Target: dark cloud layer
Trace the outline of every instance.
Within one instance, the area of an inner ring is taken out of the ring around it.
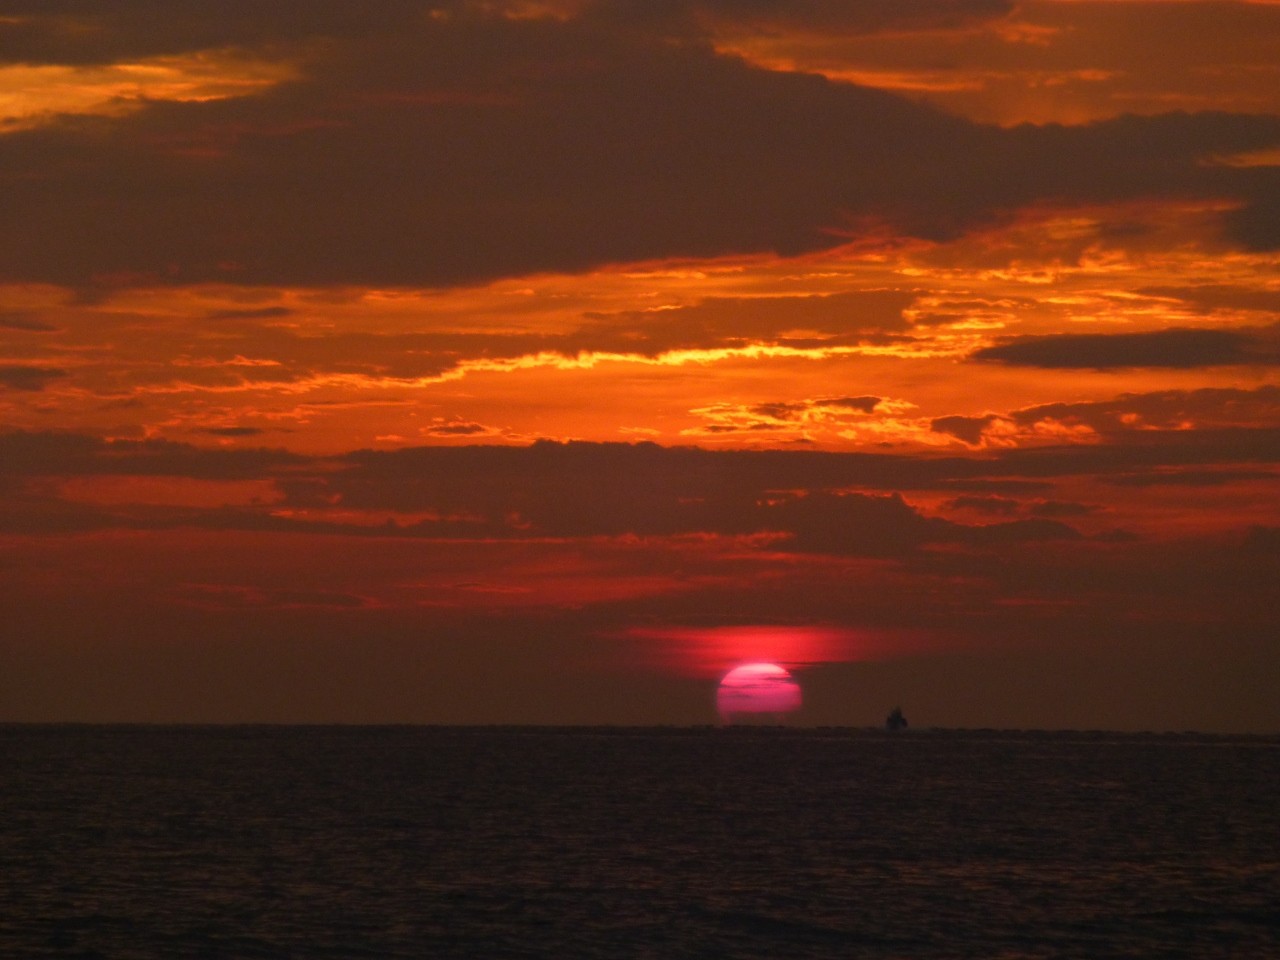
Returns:
[[[259,435],[265,432],[260,428],[245,426],[226,426],[224,427],[213,427],[205,428],[201,431],[214,436],[227,437],[246,437]]]
[[[0,48],[3,60],[12,63],[98,65],[156,56],[171,55],[231,47],[264,47],[316,37],[339,36],[353,39],[399,27],[408,28],[422,20],[428,5],[418,0],[378,0],[376,14],[350,3],[303,0],[277,0],[266,5],[249,0],[222,0],[214,17],[207,4],[196,0],[136,0],[107,4],[85,0],[5,0],[0,5]],[[429,6],[449,6],[435,1]]]
[[[1039,425],[1049,423],[1088,428],[1114,441],[1123,441],[1127,450],[1182,443],[1175,435],[1184,426],[1197,427],[1184,438],[1188,450],[1209,439],[1216,443],[1227,437],[1265,436],[1280,426],[1280,387],[1268,385],[1252,390],[1233,388],[1203,388],[1195,390],[1172,390],[1138,394],[1123,394],[1112,400],[1039,404],[1006,414],[988,413],[977,416],[952,415],[931,420],[932,431],[950,435],[974,446],[982,444],[988,430],[996,425],[1031,431]]]
[[[1011,516],[1020,512],[1022,506],[1020,501],[1004,497],[992,496],[963,496],[950,501],[945,505],[952,509],[961,509],[970,510],[980,513],[1001,516]]]
[[[378,0],[377,5],[355,5],[339,0],[276,0],[268,5],[251,0],[221,0],[214,18],[203,0],[130,0],[110,5],[83,0],[3,0],[0,10],[8,19],[0,23],[0,60],[17,63],[105,64],[132,58],[170,55],[230,47],[258,47],[336,37],[361,40],[382,33],[420,29],[433,15],[461,18],[510,13],[527,15],[527,5],[499,0]],[[770,30],[785,26],[852,34],[874,33],[890,29],[948,29],[1002,16],[1012,10],[1011,0],[915,0],[907,5],[893,0],[764,0],[568,0],[560,10],[597,24],[660,31],[663,35],[698,36],[714,22],[749,30]]]
[[[1018,338],[974,352],[970,359],[1053,369],[1091,368],[1096,369],[1142,367],[1187,369],[1213,366],[1279,362],[1280,358],[1273,330],[1265,338],[1252,331],[1236,330],[1175,328],[1160,331],[1118,334],[1064,334]]]
[[[596,0],[583,5],[584,15],[609,22],[638,24],[690,33],[713,26],[727,27],[736,32],[770,32],[790,28],[832,35],[866,35],[892,30],[951,30],[1007,15],[1013,8],[1012,0],[914,0],[908,4],[890,0],[860,0],[855,4],[840,0]]]
[[[1176,469],[1119,475],[1106,478],[1105,482],[1112,485],[1127,487],[1154,487],[1165,486],[1188,487],[1211,487],[1253,481],[1275,481],[1275,473],[1259,470],[1225,469]]]
[[[1086,517],[1088,505],[1043,497],[1063,477],[1187,476],[1234,457],[1250,464],[1235,479],[1267,478],[1259,464],[1280,458],[1280,437],[1273,431],[1168,430],[1094,446],[999,452],[982,458],[665,448],[650,444],[539,443],[528,447],[423,448],[319,458],[52,434],[0,433],[0,603],[9,629],[0,632],[1,683],[11,715],[22,719],[323,720],[678,722],[637,678],[638,663],[664,654],[652,644],[609,642],[637,625],[821,624],[859,638],[884,630],[927,631],[943,649],[1022,651],[1028,672],[1046,638],[1059,639],[1079,670],[1111,674],[1086,643],[1129,657],[1135,636],[1161,636],[1159,652],[1125,659],[1125,684],[1139,671],[1168,670],[1168,652],[1191,664],[1160,703],[1183,704],[1211,662],[1266,681],[1239,702],[1273,717],[1275,593],[1280,536],[1265,524],[1198,539],[1083,538],[1062,521]],[[136,477],[271,482],[284,494],[267,504],[206,508],[61,500],[61,485],[92,490],[92,480]],[[949,490],[953,507],[988,513],[989,524],[957,523],[931,516],[892,489]],[[593,698],[613,668],[619,695],[637,697],[634,713],[602,713]],[[565,707],[547,707],[549,686],[538,686],[537,704],[507,701],[541,672],[564,687]],[[912,663],[891,640],[875,650],[918,681],[933,660]],[[429,515],[373,526],[349,522],[364,509]],[[942,691],[927,700],[949,724],[967,717]],[[1044,713],[997,712],[989,723],[1044,724]],[[1195,723],[1256,723],[1235,709]],[[856,643],[846,655],[863,663],[873,655]],[[500,615],[512,596],[522,604],[518,616]],[[998,659],[980,676],[1004,676]],[[1101,723],[1088,708],[1079,723]]]
[[[200,103],[153,103],[125,118],[73,118],[0,137],[0,180],[23,188],[10,190],[0,232],[0,262],[4,278],[48,281],[79,287],[186,282],[444,284],[545,270],[576,270],[607,262],[752,251],[802,252],[838,243],[859,219],[873,216],[920,237],[944,238],[1034,201],[1109,201],[1160,196],[1240,199],[1240,237],[1256,245],[1267,240],[1251,223],[1248,203],[1271,203],[1280,187],[1273,172],[1202,164],[1200,160],[1280,143],[1280,119],[1216,114],[1125,117],[1086,127],[984,128],[892,95],[810,76],[769,72],[717,54],[697,39],[680,42],[604,15],[521,21],[472,11],[433,20],[416,4],[339,5],[235,5],[215,18],[191,5],[117,4],[87,31],[69,30],[59,7],[0,2],[0,14],[29,18],[5,27],[39,60],[105,61],[156,52],[263,42],[262,55],[282,55],[270,40],[322,36],[325,42],[297,60],[302,77],[259,95]],[[765,8],[725,4],[749,17]],[[823,6],[788,6],[796,17]]]
[[[953,436],[971,445],[977,445],[981,443],[986,429],[992,424],[1000,420],[1001,416],[994,414],[988,414],[980,416],[952,415],[936,418],[930,421],[930,431]]]
[[[1171,390],[1137,394],[1123,394],[1110,401],[1041,404],[1015,411],[1010,417],[1018,424],[1031,425],[1048,420],[1085,425],[1111,436],[1122,434],[1136,442],[1143,442],[1149,430],[1173,430],[1189,425],[1201,427],[1280,427],[1280,386],[1267,385],[1252,390],[1236,388],[1204,388],[1193,390]]]
[[[1123,395],[1112,401],[1038,405],[1007,414],[968,419],[987,424],[1002,418],[1024,426],[1050,419],[1095,427],[1106,443],[1004,449],[982,457],[801,450],[712,450],[642,444],[538,441],[530,446],[415,447],[391,451],[360,450],[331,459],[266,448],[222,449],[158,440],[105,440],[75,432],[0,431],[0,474],[12,476],[142,475],[218,479],[274,477],[295,487],[298,502],[322,503],[335,492],[351,507],[462,512],[477,504],[517,506],[524,490],[568,502],[602,492],[617,501],[619,517],[650,502],[750,502],[775,492],[940,489],[990,495],[1042,494],[1046,478],[1086,475],[1122,476],[1148,469],[1205,467],[1280,462],[1280,387],[1213,389]],[[873,406],[874,396],[821,400],[814,403]],[[439,428],[474,434],[477,425],[464,421],[440,421]],[[251,436],[252,427],[210,427],[221,436]]]
[[[1132,486],[1149,476],[1153,485],[1181,470],[1206,470],[1209,464],[1274,464],[1280,457],[1277,429],[1135,430],[1119,444],[1008,450],[984,459],[803,451],[721,451],[624,444],[539,442],[529,447],[422,447],[389,452],[359,451],[336,459],[310,458],[278,451],[205,449],[165,441],[103,441],[77,435],[16,433],[0,435],[0,469],[12,494],[3,526],[12,530],[187,526],[272,531],[294,530],[432,538],[574,538],[708,534],[772,536],[779,550],[858,556],[904,557],[930,544],[984,548],[1003,543],[1076,538],[1077,531],[1062,521],[1086,516],[1094,509],[1078,503],[1041,499],[1024,504],[991,493],[955,498],[949,506],[994,516],[1001,521],[975,526],[924,515],[897,492],[917,490],[1044,492],[1044,479],[1089,475]],[[62,501],[56,493],[57,480],[97,476],[170,477],[217,481],[268,480],[281,492],[279,500],[235,508],[98,508]],[[387,514],[409,518],[384,528],[348,524],[350,516]],[[1254,466],[1241,476],[1268,476]]]
[[[67,371],[56,368],[26,365],[0,364],[0,389],[6,388],[25,391],[40,391],[51,381],[67,376]]]
[[[58,329],[52,325],[19,311],[8,311],[0,310],[0,329],[40,333],[51,332]]]
[[[1280,244],[1280,197],[1274,183],[1269,182],[1264,186],[1267,192],[1251,203],[1231,212],[1226,219],[1232,235],[1248,249],[1263,251],[1275,250]]]
[[[1158,286],[1139,288],[1136,292],[1144,295],[1177,299],[1203,312],[1211,312],[1216,309],[1224,308],[1259,311],[1280,315],[1280,290],[1268,289],[1254,289],[1226,284],[1205,283],[1188,286]]]
[[[269,475],[274,469],[314,462],[308,458],[279,450],[235,450],[207,449],[176,442],[118,440],[110,441],[75,433],[14,431],[0,434],[0,476],[50,476],[133,475],[187,477],[198,479],[249,479]]]

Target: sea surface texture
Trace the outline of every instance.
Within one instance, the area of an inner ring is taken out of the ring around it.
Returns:
[[[847,730],[0,726],[0,958],[112,958],[769,958],[1280,957],[1280,739],[1189,736],[912,731],[895,734]]]

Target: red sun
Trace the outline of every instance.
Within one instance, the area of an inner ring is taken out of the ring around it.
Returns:
[[[787,670],[774,663],[756,662],[738,666],[725,675],[719,685],[717,693],[717,710],[725,722],[749,719],[779,718],[800,708],[802,700],[800,687]]]

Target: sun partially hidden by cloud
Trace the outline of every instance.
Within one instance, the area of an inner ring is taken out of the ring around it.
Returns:
[[[736,667],[723,677],[717,691],[717,709],[722,719],[728,723],[765,719],[777,720],[800,709],[803,700],[800,687],[787,670],[777,664],[754,662]]]

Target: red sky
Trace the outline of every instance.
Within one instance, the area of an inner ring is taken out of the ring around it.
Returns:
[[[796,723],[874,724],[899,703],[914,725],[1280,731],[1280,507],[1280,4],[1149,0],[775,0],[227,1],[215,17],[197,0],[0,0],[0,720],[640,723],[715,723],[715,681],[742,661],[782,663],[805,692]]]

